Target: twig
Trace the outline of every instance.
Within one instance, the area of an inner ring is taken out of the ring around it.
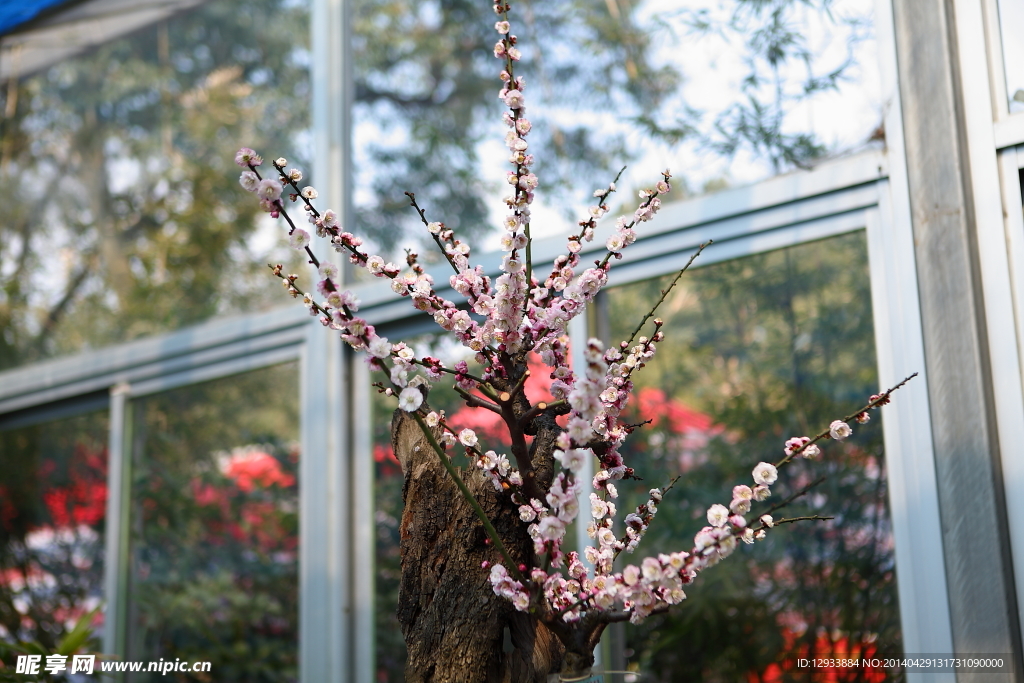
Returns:
[[[888,403],[891,394],[906,384],[920,373],[914,372],[867,404],[860,409],[843,418],[841,422],[848,422],[866,411]],[[819,441],[830,437],[830,429],[826,428],[807,443],[796,449],[792,453],[788,454],[774,466],[778,468],[788,463],[795,457],[800,454],[809,446]]]
[[[661,296],[648,313],[643,318],[626,342],[626,348],[630,345],[639,333],[648,320],[652,317],[658,308],[664,301],[667,296],[690,266],[706,247],[713,243],[713,240],[708,240],[707,242],[700,244],[696,252],[690,258],[683,268],[678,272],[673,280],[666,289],[661,292]]]
[[[456,274],[460,272],[453,259],[447,252],[443,244],[437,234],[430,233],[434,241]],[[407,191],[403,193],[410,199],[411,205],[417,212],[424,226],[429,228],[429,223],[425,216],[425,212],[418,204],[415,198],[415,194],[411,192]]]
[[[835,517],[827,516],[811,515],[813,516],[805,516],[790,518],[785,518],[773,521],[773,526],[777,526],[781,524],[792,523],[800,521],[824,521],[833,520]]]
[[[557,408],[567,404],[567,402],[563,400],[559,400],[550,403],[540,402],[532,407],[519,418],[519,423],[524,429],[533,418],[539,415],[548,409]]]
[[[821,476],[809,484],[799,491],[789,496],[788,498],[770,506],[766,513],[761,514],[769,514],[774,511],[782,508],[788,505],[798,498],[801,497],[807,493],[813,488],[827,480],[825,476]]]
[[[457,386],[454,387],[456,392],[465,399],[466,403],[471,407],[479,407],[484,408],[499,415],[503,414],[501,408],[495,404],[473,395]]]

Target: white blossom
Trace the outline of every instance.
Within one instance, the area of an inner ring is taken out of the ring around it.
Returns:
[[[256,192],[259,185],[260,181],[256,173],[250,170],[245,170],[240,175],[239,181],[241,186],[246,190],[250,192]]]
[[[478,439],[475,432],[469,428],[465,428],[459,432],[459,440],[465,447],[473,447],[477,445]]]
[[[777,479],[778,475],[776,467],[769,463],[761,462],[753,469],[753,478],[756,484],[768,486],[774,484]]]
[[[281,184],[278,180],[271,178],[266,178],[258,182],[256,193],[262,200],[273,202],[279,199],[283,189]]]
[[[413,412],[417,410],[422,403],[423,397],[419,389],[411,387],[402,390],[399,396],[399,408],[407,412]]]
[[[714,504],[707,510],[707,518],[710,525],[714,527],[721,527],[725,525],[729,517],[729,510],[724,506],[720,504]]]
[[[850,436],[852,432],[852,430],[847,423],[839,420],[834,420],[830,426],[830,434],[833,439],[838,440],[842,440]]]

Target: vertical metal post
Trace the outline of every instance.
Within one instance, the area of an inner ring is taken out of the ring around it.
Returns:
[[[301,445],[299,491],[300,495],[300,680],[304,683],[337,683],[352,681],[350,670],[352,662],[350,622],[351,602],[348,554],[351,547],[346,443],[347,439],[347,405],[340,338],[317,324],[310,324],[302,359],[302,378]]]
[[[592,543],[587,533],[586,529],[589,518],[589,497],[593,490],[594,465],[593,458],[588,458],[578,475],[578,479],[580,486],[580,512],[575,526],[576,530],[575,549],[580,553],[582,562],[587,566],[588,570],[593,571],[593,567],[582,557],[584,549]],[[589,336],[588,329],[589,310],[585,310],[569,322],[570,357],[573,373],[582,373],[587,364],[584,355],[584,349]]]
[[[127,591],[129,564],[129,511],[131,472],[131,437],[130,386],[121,382],[110,389],[108,452],[108,494],[106,508],[106,526],[104,580],[104,598],[105,602],[102,650],[104,654],[124,657],[126,650]]]
[[[618,622],[607,626],[599,646],[600,661],[603,662],[602,670],[620,672],[625,669],[625,623]],[[595,297],[588,321],[588,328],[594,336],[601,340],[607,347],[617,343],[611,336],[611,322],[608,309],[609,301],[609,290],[602,290]],[[618,673],[604,675],[604,683],[615,683],[622,680],[623,674]],[[588,506],[582,504],[581,509],[589,511]]]
[[[580,488],[580,511],[575,524],[575,547],[588,571],[593,572],[593,568],[583,554],[586,547],[592,542],[587,533],[587,525],[591,517],[590,512],[589,496],[593,492],[594,458],[587,458],[582,469],[577,475]],[[589,308],[585,310],[569,322],[570,360],[574,373],[582,373],[586,365],[584,350],[589,337],[589,329],[590,313]],[[601,646],[595,650],[594,670],[601,670],[603,661]]]
[[[353,558],[360,553],[354,541],[351,423],[349,406],[351,375],[351,354],[346,352],[338,335],[312,321],[302,359],[302,453],[300,469],[300,676],[304,683],[353,681],[365,667],[360,664],[365,654],[354,646],[353,597]],[[344,226],[352,222],[350,183],[351,78],[349,1],[341,0],[313,0],[311,21],[314,160],[312,179],[323,201],[322,207],[336,210]],[[331,259],[346,269],[333,250],[320,249],[320,259]]]
[[[1024,146],[1002,150],[999,158],[1006,240],[1014,291],[1018,293],[1014,303],[1018,354],[1024,358],[1024,281],[1024,214],[1020,181],[1020,161]],[[1024,533],[1024,498],[1011,492],[1024,490],[1024,459],[1014,449],[1003,449],[1003,477],[1007,493],[1006,502],[1009,521],[1010,538],[1018,599],[1019,618],[1024,625]]]
[[[875,22],[883,90],[889,103],[884,121],[888,151],[888,181],[881,184],[879,209],[868,213],[867,233],[874,325],[880,386],[888,386],[917,370],[921,375],[902,390],[898,399],[885,409],[883,426],[890,505],[894,536],[902,636],[906,653],[952,653],[953,645],[933,444],[925,356],[903,134],[903,119],[897,69],[896,49],[891,0],[876,0]],[[942,683],[955,682],[955,673],[927,674],[927,680]],[[909,679],[925,680],[926,674],[908,674]]]
[[[351,474],[352,496],[352,550],[350,554],[352,568],[354,675],[358,683],[370,683],[375,680],[375,557],[374,475],[371,385],[370,369],[365,362],[354,362],[351,367],[352,443]]]
[[[324,207],[335,209],[343,226],[353,222],[351,202],[351,107],[354,97],[354,85],[351,52],[351,34],[350,2],[343,0],[313,0],[312,21],[312,118],[314,150],[312,181],[317,188]]]
[[[1021,643],[1012,565],[999,448],[1015,448],[1017,443],[1006,439],[1024,420],[1006,409],[1015,403],[1007,377],[1020,384],[1015,344],[1008,354],[1005,336],[993,314],[1004,312],[999,272],[986,272],[991,268],[1006,270],[991,255],[990,223],[1002,230],[1001,216],[991,217],[1000,204],[983,191],[987,184],[996,187],[991,110],[979,7],[959,0],[895,1],[891,3],[902,121],[903,157],[906,161],[907,194],[913,233],[930,412],[953,648],[958,653],[997,653],[1014,656],[1017,674],[990,674],[985,680],[1021,680]],[[983,127],[987,127],[988,151],[979,148]]]

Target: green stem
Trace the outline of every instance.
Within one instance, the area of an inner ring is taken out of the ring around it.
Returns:
[[[432,432],[418,412],[412,414],[449,475],[483,524],[487,534],[506,561],[509,572],[521,583],[525,586],[529,583],[519,570],[518,566],[511,557],[500,537],[482,507],[469,490],[465,483],[440,446]]]

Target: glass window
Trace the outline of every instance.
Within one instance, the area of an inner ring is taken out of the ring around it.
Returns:
[[[1024,28],[1024,0],[999,0],[998,5],[1003,58],[1009,109],[1012,113],[1024,111],[1024,43],[1021,39],[1021,33]]]
[[[294,252],[284,245],[285,232],[261,212],[253,197],[240,187],[233,157],[241,143],[262,149],[288,150],[293,163],[310,170],[301,140],[309,124],[309,24],[304,0],[249,0],[243,8],[228,0],[216,0],[152,25],[3,87],[4,112],[0,122],[0,206],[4,207],[0,242],[0,369],[179,328],[227,311],[250,311],[285,302],[265,266],[269,262],[288,263]]]
[[[635,377],[634,422],[651,421],[631,436],[624,456],[644,481],[620,487],[622,508],[631,509],[647,499],[647,490],[680,478],[666,496],[636,556],[690,548],[711,503],[729,504],[732,485],[751,482],[751,468],[759,461],[775,462],[783,456],[783,441],[792,436],[813,435],[866,402],[878,390],[865,236],[859,232],[766,254],[710,265],[686,274],[659,310],[667,336],[654,359]],[[757,503],[748,518],[816,483],[774,517],[814,515],[834,517],[836,521],[806,521],[777,528],[764,542],[742,548],[725,561],[701,574],[682,606],[626,630],[628,668],[647,681],[716,680],[781,681],[799,656],[902,651],[881,427],[876,410],[869,425],[854,424],[854,437],[842,442],[826,442],[817,461],[798,460],[782,471],[769,501]],[[671,276],[609,290],[608,303],[611,341],[628,338],[640,312],[650,309]],[[871,672],[871,680],[886,680],[885,672]]]
[[[290,363],[194,386],[178,389],[136,401],[134,417],[128,650],[130,660],[211,661],[216,681],[297,681],[298,633],[298,363]]]
[[[52,653],[63,635],[85,614],[101,605],[103,594],[104,548],[106,527],[108,414],[103,411],[0,432],[0,640],[36,641]],[[93,621],[98,631],[102,626],[101,614]]]

